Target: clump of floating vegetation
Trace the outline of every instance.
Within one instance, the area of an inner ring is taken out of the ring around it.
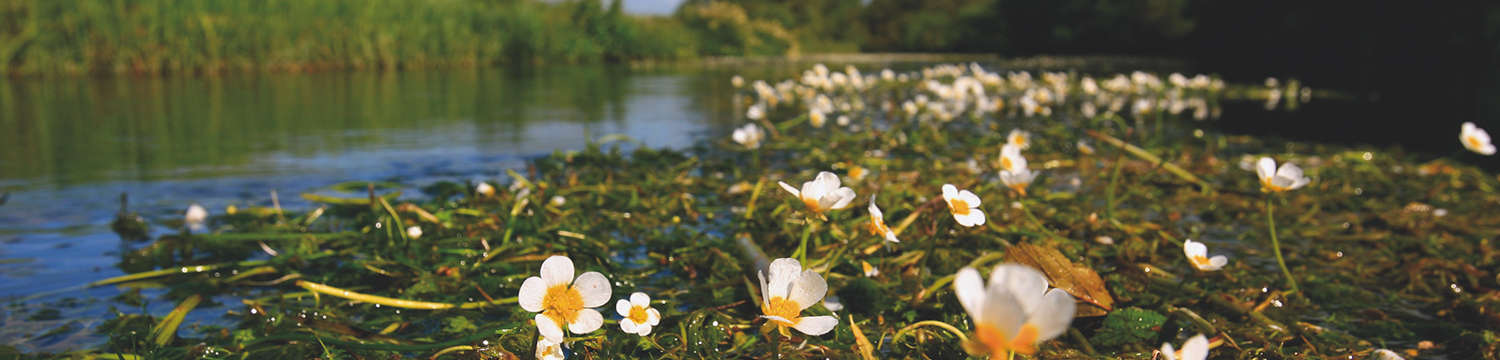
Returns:
[[[1230,85],[1206,76],[1134,74],[1093,77],[1072,73],[991,72],[978,66],[938,66],[911,72],[832,71],[820,65],[793,81],[735,81],[747,124],[682,152],[621,145],[630,139],[611,135],[582,149],[541,157],[493,182],[430,184],[418,195],[400,194],[401,184],[350,183],[304,197],[326,206],[304,211],[275,208],[227,209],[192,223],[122,255],[128,276],[88,285],[168,289],[154,300],[177,304],[168,314],[119,313],[100,327],[110,341],[81,357],[261,359],[317,358],[592,359],[839,358],[1235,359],[1500,358],[1496,178],[1455,158],[1432,159],[1402,152],[1261,140],[1194,131],[1190,121],[1220,116],[1221,101],[1259,99],[1272,108],[1308,100],[1311,93],[1295,84]],[[194,325],[183,321],[189,313],[211,313],[231,325]],[[126,237],[140,237],[139,218],[121,213]],[[140,291],[122,294],[121,307],[140,306]],[[1482,145],[1466,125],[1464,145]]]

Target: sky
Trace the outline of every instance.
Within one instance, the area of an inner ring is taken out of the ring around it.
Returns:
[[[631,14],[641,14],[664,15],[672,13],[684,0],[623,0],[624,12]]]

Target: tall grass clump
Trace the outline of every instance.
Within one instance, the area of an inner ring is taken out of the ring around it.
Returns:
[[[415,0],[292,0],[232,1],[148,0],[130,1],[83,0],[70,1],[0,0],[0,70],[13,75],[56,74],[143,74],[277,71],[294,72],[332,69],[461,67],[508,63],[615,61],[676,58],[694,55],[691,36],[659,19],[623,15],[618,0],[606,8],[596,1],[571,1],[556,3],[522,0],[492,1],[468,0],[435,1]]]

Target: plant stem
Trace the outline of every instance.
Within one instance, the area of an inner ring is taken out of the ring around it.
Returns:
[[[805,224],[799,247],[794,256],[801,263],[806,264],[808,241],[812,232],[813,223],[809,219]]]
[[[1286,265],[1280,248],[1279,239],[1277,238],[1274,220],[1273,211],[1272,197],[1268,196],[1266,200],[1266,210],[1270,233],[1273,244],[1273,249],[1280,267],[1287,279],[1292,293],[1300,293],[1294,278],[1288,269]]]

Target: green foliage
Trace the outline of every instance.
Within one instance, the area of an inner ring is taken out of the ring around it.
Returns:
[[[176,0],[110,1],[102,0],[55,1],[0,0],[0,72],[19,74],[125,74],[214,73],[244,71],[303,71],[329,69],[455,67],[506,63],[616,61],[650,58],[669,59],[693,55],[691,42],[681,34],[674,35],[656,19],[625,16],[616,1],[607,11],[595,0],[576,0],[567,2],[454,0],[450,1],[400,0],[342,0],[198,1]]]
[[[726,56],[773,55],[788,54],[795,54],[799,52],[797,38],[777,22],[749,17],[744,9],[737,5],[727,2],[712,1],[700,4],[685,4],[679,8],[676,16],[685,26],[698,34],[700,49],[705,55]]]
[[[1108,347],[1115,347],[1127,344],[1148,344],[1154,342],[1162,325],[1166,322],[1166,317],[1154,311],[1131,307],[1112,311],[1105,317],[1102,327],[1090,340],[1093,344]]]

